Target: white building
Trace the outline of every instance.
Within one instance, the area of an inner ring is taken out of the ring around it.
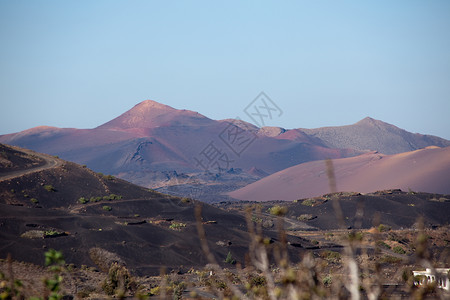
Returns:
[[[436,282],[438,288],[441,288],[447,291],[450,291],[450,281],[449,276],[450,268],[435,268],[435,273],[433,273],[431,269],[429,268],[428,268],[424,271],[413,271],[413,273],[414,277],[418,276],[420,279],[414,281],[415,286],[416,285],[422,285],[434,282]]]

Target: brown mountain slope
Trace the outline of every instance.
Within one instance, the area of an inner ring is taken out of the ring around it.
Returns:
[[[379,190],[399,188],[403,190],[411,189],[417,191],[450,194],[450,147],[443,148],[429,147],[424,149],[393,155],[387,155],[376,153],[371,153],[349,158],[337,159],[333,161],[338,191],[358,192],[365,193]],[[329,188],[324,161],[315,161],[302,164],[280,171],[238,190],[228,193],[232,198],[243,200],[261,201],[276,200],[292,200],[323,195],[329,192]]]

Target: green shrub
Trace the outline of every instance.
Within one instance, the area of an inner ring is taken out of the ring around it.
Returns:
[[[78,200],[79,203],[84,204],[90,201],[84,197],[80,197]]]
[[[283,206],[277,205],[275,205],[269,209],[269,212],[273,215],[278,216],[282,216],[286,214],[287,212],[287,208]]]
[[[185,227],[186,227],[186,224],[185,223],[177,222],[172,222],[170,226],[169,227],[170,229],[175,230],[180,230]]]
[[[225,260],[226,263],[230,264],[234,264],[236,263],[235,259],[233,259],[231,252],[228,252],[227,256]]]
[[[120,299],[126,292],[126,291],[130,289],[132,285],[132,279],[130,274],[126,267],[121,265],[116,262],[114,262],[109,269],[107,278],[105,280],[102,285],[102,289],[106,294],[111,296],[114,295],[118,295]]]
[[[122,196],[121,196],[114,194],[110,194],[108,198],[110,199],[108,200],[118,200],[122,199]]]
[[[48,237],[60,235],[62,233],[55,230],[47,230],[45,231],[44,232],[44,237]]]
[[[305,199],[307,200],[303,200],[301,204],[305,206],[312,206],[310,207],[314,206],[315,202],[316,204],[316,200],[312,199]]]
[[[113,180],[116,178],[112,175],[103,175],[103,179],[108,180]]]
[[[110,211],[113,209],[111,208],[113,207],[109,206],[106,205],[101,208],[106,211]]]
[[[253,215],[251,219],[252,221],[253,222],[258,223],[262,223],[263,220],[261,218],[254,216]]]
[[[299,216],[296,218],[300,221],[307,221],[311,220],[315,218],[312,214],[303,214]]]
[[[99,197],[101,196],[97,197],[92,197],[90,198],[90,202],[95,202],[93,203],[101,201],[103,198],[104,197]]]
[[[44,280],[45,285],[48,291],[48,299],[60,299],[63,297],[59,293],[61,289],[63,278],[60,273],[63,273],[65,263],[62,252],[54,250],[55,249],[51,249],[45,253],[45,265],[49,267],[49,268],[53,273],[53,278]]]
[[[57,190],[51,185],[44,185],[44,189],[50,192],[54,192]]]
[[[30,201],[34,204],[36,204],[40,202],[35,198],[31,198]]]
[[[386,232],[391,230],[391,227],[387,225],[383,224],[380,224],[378,227],[378,231],[381,232]]]

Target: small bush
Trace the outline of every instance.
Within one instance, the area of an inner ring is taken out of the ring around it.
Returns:
[[[282,216],[286,214],[287,212],[287,208],[283,206],[277,205],[275,205],[269,209],[269,212],[273,215],[278,216]]]
[[[50,192],[54,192],[57,190],[51,185],[44,185],[44,189]]]
[[[296,218],[300,221],[307,221],[311,220],[315,218],[316,217],[311,214],[303,214],[298,217]]]
[[[56,236],[61,234],[62,233],[55,230],[47,230],[45,231],[44,232],[44,237],[49,237]]]
[[[228,252],[227,256],[225,260],[226,263],[231,264],[235,264],[236,262],[233,258],[231,252]]]
[[[251,222],[258,223],[262,223],[263,220],[261,218],[254,216],[252,216],[251,220],[253,221]]]
[[[314,206],[315,202],[316,204],[316,200],[312,199],[305,199],[307,200],[303,200],[301,204],[307,206],[312,206],[310,207]]]
[[[108,200],[118,200],[122,199],[122,196],[121,196],[114,194],[110,194],[108,198],[110,199]]]
[[[103,198],[104,197],[91,197],[90,200],[90,202],[95,202],[93,203],[101,201]]]
[[[115,262],[111,266],[109,269],[107,278],[105,280],[102,285],[102,288],[105,293],[110,296],[115,295],[124,295],[127,291],[131,289],[132,285],[132,279],[130,274],[127,268]]]
[[[106,211],[111,211],[112,209],[112,207],[110,206],[106,206],[106,205],[101,208]]]
[[[40,202],[35,198],[31,198],[30,201],[34,204],[36,204]]]
[[[84,204],[90,201],[84,197],[80,197],[78,200],[79,203]]]
[[[274,222],[270,219],[266,219],[268,220],[264,220],[262,224],[263,227],[266,228],[270,228],[274,227]]]
[[[25,232],[22,234],[21,235],[22,238],[36,239],[40,239],[44,238],[44,231],[40,230],[30,230],[26,232]]]
[[[170,229],[175,230],[180,230],[185,227],[186,227],[186,224],[185,223],[177,222],[172,222],[172,223],[169,227]]]
[[[112,175],[103,175],[103,179],[107,180],[111,180],[110,181],[115,179],[116,178]]]
[[[150,291],[150,296],[155,296],[160,294],[160,288],[158,285],[157,287],[151,288]]]
[[[381,232],[386,232],[391,230],[391,227],[387,225],[383,224],[380,224],[378,227],[378,231]]]

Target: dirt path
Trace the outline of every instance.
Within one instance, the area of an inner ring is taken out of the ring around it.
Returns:
[[[3,181],[8,180],[25,175],[33,173],[42,171],[48,169],[57,167],[63,164],[61,160],[49,155],[35,152],[27,149],[15,149],[17,150],[24,153],[32,156],[36,156],[40,158],[45,161],[44,165],[24,170],[14,171],[8,173],[0,176],[0,182]]]

